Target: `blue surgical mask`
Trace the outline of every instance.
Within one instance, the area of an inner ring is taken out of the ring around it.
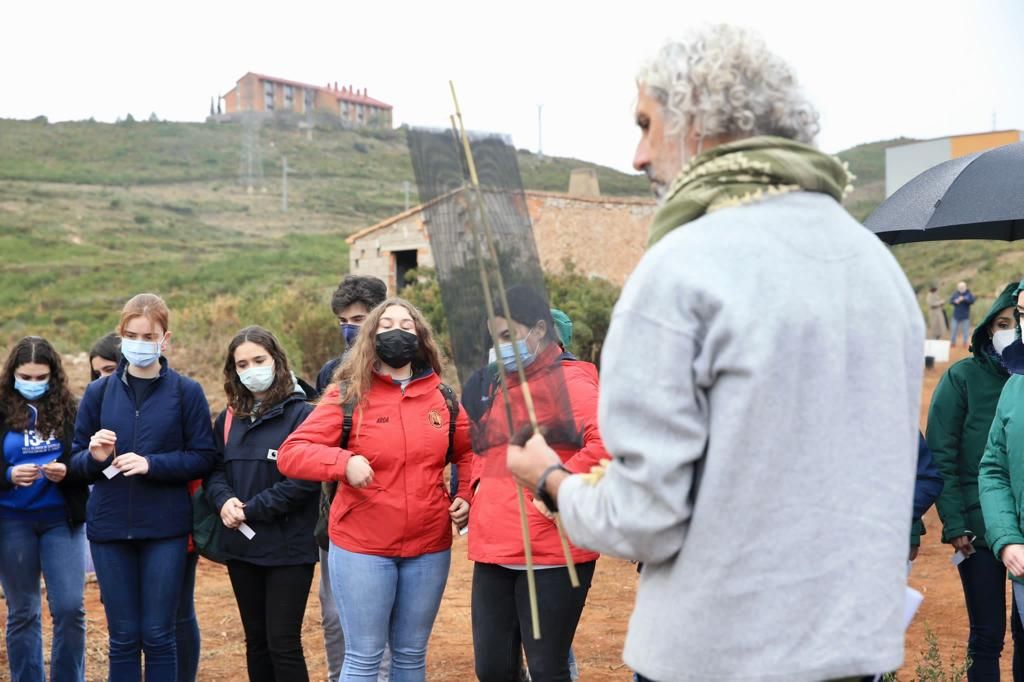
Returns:
[[[514,345],[511,343],[500,344],[498,350],[501,355],[501,360],[507,371],[517,371],[515,355],[518,354],[525,368],[535,360],[535,355],[530,351],[525,339],[523,340],[517,340]],[[488,364],[496,364],[496,356],[494,348],[490,347],[488,357]]]
[[[43,396],[48,390],[49,384],[49,380],[37,381],[25,380],[15,377],[14,387],[26,400],[33,401]]]
[[[254,393],[260,393],[268,390],[273,383],[275,367],[273,363],[267,365],[250,367],[238,373],[239,378],[243,385],[250,391]]]
[[[130,364],[142,368],[148,367],[158,360],[161,354],[161,342],[150,342],[132,339],[122,338],[121,343],[121,352]]]
[[[350,347],[354,344],[360,329],[360,325],[345,323],[340,324],[342,336],[347,346]]]

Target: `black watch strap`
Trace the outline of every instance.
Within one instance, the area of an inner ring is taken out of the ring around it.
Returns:
[[[549,475],[555,471],[560,470],[567,473],[571,473],[561,462],[551,465],[545,469],[538,480],[537,486],[535,490],[535,498],[538,499],[553,513],[558,511],[556,498],[549,494],[546,489],[546,483]]]

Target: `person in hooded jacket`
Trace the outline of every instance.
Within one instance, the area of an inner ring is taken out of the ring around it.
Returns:
[[[979,467],[1000,398],[1009,376],[1000,353],[1016,338],[1014,308],[1018,285],[1014,282],[1005,288],[972,336],[971,355],[951,365],[937,385],[929,408],[926,438],[934,460],[944,478],[944,487],[935,504],[942,523],[942,541],[969,557],[957,566],[963,588],[970,626],[968,650],[972,663],[967,675],[970,682],[1000,679],[999,664],[1006,628],[1006,570],[987,540],[986,523],[979,495]],[[1013,667],[1015,681],[1024,676],[1024,636],[1016,609],[1011,609],[1011,628],[1014,644]]]
[[[450,564],[453,524],[464,525],[469,512],[469,480],[463,481],[453,501],[446,490],[443,473],[449,458],[467,467],[472,457],[465,410],[459,410],[454,431],[449,429],[452,416],[440,387],[440,355],[427,321],[412,304],[394,297],[380,304],[367,316],[353,346],[312,415],[282,444],[277,461],[283,475],[309,480],[341,482],[330,509],[329,532],[331,547],[328,555],[332,586],[344,630],[345,654],[340,681],[376,680],[385,645],[390,642],[392,657],[390,676],[392,682],[424,681],[427,646],[446,583]],[[352,426],[346,446],[341,448],[345,405],[352,406]]]
[[[84,481],[68,474],[77,401],[69,391],[60,356],[44,338],[27,336],[14,345],[0,375],[0,583],[7,601],[6,646],[11,681],[34,682],[46,679],[44,670],[40,578],[45,578],[47,599],[53,622],[52,648],[50,658],[50,680],[77,682],[85,680],[85,614],[83,603],[86,546],[83,527],[88,489]]]
[[[245,634],[248,675],[251,682],[298,682],[309,679],[301,642],[302,621],[319,552],[313,537],[320,483],[285,478],[277,468],[277,455],[282,443],[312,412],[304,391],[298,387],[280,343],[268,330],[253,325],[240,331],[230,342],[224,366],[224,384],[229,407],[217,417],[214,429],[218,449],[217,466],[206,482],[206,495],[212,506],[219,511],[227,531],[220,537]],[[256,534],[248,539],[239,529],[243,523]]]
[[[520,646],[525,649],[529,674],[534,681],[570,681],[569,651],[593,576],[599,554],[571,547],[581,587],[572,588],[561,543],[552,516],[538,499],[527,508],[538,596],[542,639],[522,635],[531,631],[531,617],[527,596],[527,578],[516,486],[503,464],[509,429],[503,389],[499,387],[474,432],[475,457],[472,477],[474,503],[470,513],[469,558],[475,562],[472,587],[472,624],[476,675],[482,682],[518,680]],[[507,289],[510,321],[500,316],[494,319],[502,357],[493,360],[503,363],[508,373],[508,395],[513,411],[513,424],[524,424],[522,385],[518,378],[514,353],[523,358],[539,424],[560,430],[562,438],[548,434],[565,467],[574,472],[585,473],[608,456],[600,436],[597,417],[598,381],[596,366],[565,356],[551,311],[543,297],[529,286],[517,285]]]
[[[87,533],[107,616],[110,682],[133,682],[140,679],[144,652],[146,682],[177,682],[178,671],[175,625],[186,572],[188,536],[192,528],[192,508],[188,484],[213,470],[216,453],[208,404],[199,384],[171,370],[162,354],[170,337],[169,310],[161,298],[153,294],[139,294],[124,304],[119,325],[122,359],[115,374],[94,381],[87,387],[76,418],[71,471],[94,485],[87,509]]]
[[[1024,534],[1019,511],[1024,503],[1024,398],[1024,379],[1019,362],[1022,350],[1021,336],[1018,329],[1015,340],[1004,350],[1004,356],[1013,359],[1009,365],[1011,375],[1000,395],[982,459],[979,467],[978,482],[981,505],[985,523],[985,538],[994,556],[1001,561],[1010,574],[1015,600],[1015,611],[1020,615],[1021,606],[1024,602]],[[1015,316],[1019,325],[1024,309],[1024,282],[1015,289],[1016,299]]]

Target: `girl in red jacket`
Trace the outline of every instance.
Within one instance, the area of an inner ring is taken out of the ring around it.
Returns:
[[[393,297],[374,309],[365,321],[355,343],[312,415],[280,446],[278,468],[287,478],[340,482],[329,517],[330,548],[328,557],[333,591],[341,616],[346,651],[340,681],[376,680],[385,645],[390,638],[393,682],[424,681],[427,645],[448,576],[452,538],[451,522],[462,527],[469,515],[469,479],[461,485],[454,500],[450,499],[442,476],[449,454],[449,423],[451,415],[440,387],[441,360],[428,323],[410,303]],[[461,466],[469,466],[471,459],[467,417],[459,412],[450,455]],[[355,405],[347,448],[340,447],[345,405]]]
[[[531,678],[539,682],[570,681],[569,651],[592,579],[598,554],[572,547],[581,586],[572,588],[555,523],[539,500],[527,506],[536,578],[542,639],[532,638],[526,571],[516,486],[504,466],[509,431],[504,399],[499,388],[475,435],[474,443],[480,456],[474,458],[473,479],[475,494],[469,524],[469,558],[475,562],[472,589],[472,622],[476,676],[483,682],[504,682],[518,679],[520,645],[524,647]],[[513,353],[523,356],[539,423],[549,429],[548,438],[567,469],[574,473],[586,473],[601,460],[608,458],[597,428],[598,376],[593,364],[563,357],[547,302],[531,288],[516,285],[507,291],[511,320],[496,318],[496,332],[503,343],[496,361],[506,365],[514,425],[528,423]]]

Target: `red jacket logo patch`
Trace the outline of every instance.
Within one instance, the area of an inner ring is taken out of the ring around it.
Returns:
[[[439,412],[435,410],[431,410],[428,414],[428,420],[431,425],[436,429],[440,430],[442,428],[443,424],[441,416]]]

